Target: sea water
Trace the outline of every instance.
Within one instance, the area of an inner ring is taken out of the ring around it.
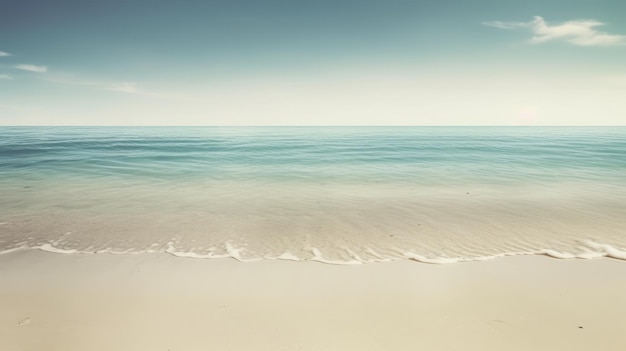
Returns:
[[[409,259],[426,262],[452,262],[484,259],[506,255],[541,254],[562,258],[589,258],[604,256],[626,259],[626,127],[142,127],[0,127],[0,252],[31,248],[63,253],[118,253],[167,252],[179,256],[204,258],[233,257],[243,261],[263,259],[312,260],[342,264]]]

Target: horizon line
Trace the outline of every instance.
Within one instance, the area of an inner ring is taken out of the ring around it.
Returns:
[[[249,128],[253,127],[264,128],[279,128],[283,127],[296,128],[303,127],[301,128],[320,127],[329,128],[333,127],[348,128],[353,127],[363,128],[398,127],[436,127],[438,128],[449,127],[453,128],[458,127],[468,128],[469,127],[509,127],[513,128],[522,127],[526,128],[539,127],[626,127],[626,124],[620,125],[57,125],[28,125],[0,125],[0,128],[5,127],[132,127],[171,127],[175,128],[190,127],[208,127]]]

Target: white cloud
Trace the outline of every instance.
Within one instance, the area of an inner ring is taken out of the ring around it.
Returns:
[[[12,77],[8,75],[4,74],[0,74],[0,80],[12,80]]]
[[[11,54],[6,52],[0,51],[0,57],[12,56],[11,55]]]
[[[526,23],[522,22],[511,22],[491,21],[481,23],[484,25],[498,28],[503,29],[514,29],[527,26],[526,25]]]
[[[57,72],[54,74],[50,74],[46,76],[45,80],[51,82],[59,84],[82,86],[90,87],[94,89],[111,91],[161,99],[187,100],[191,99],[185,93],[184,95],[147,91],[141,87],[140,83],[128,81],[126,82],[118,82],[94,80],[88,80]]]
[[[484,25],[502,29],[515,29],[522,28],[529,29],[534,35],[530,40],[531,43],[542,43],[555,40],[562,40],[575,45],[582,46],[605,46],[626,45],[626,35],[609,34],[598,30],[595,28],[606,24],[593,20],[575,20],[553,25],[548,24],[541,16],[535,16],[533,21],[527,22],[503,22],[497,21],[483,22]]]
[[[40,73],[44,73],[48,70],[47,66],[41,66],[26,64],[20,64],[15,66],[16,69],[32,72]]]
[[[132,82],[123,82],[112,86],[108,88],[108,90],[127,93],[135,94],[140,92],[138,88],[136,83]]]

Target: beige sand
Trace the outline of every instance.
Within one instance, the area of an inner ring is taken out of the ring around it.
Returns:
[[[626,262],[608,259],[582,260],[558,260],[545,257],[509,257],[490,261],[435,265],[404,261],[353,266],[336,266],[312,262],[266,261],[243,263],[231,259],[207,260],[177,258],[165,254],[121,255],[61,255],[37,251],[23,251],[0,255],[0,350],[316,350],[626,350]]]

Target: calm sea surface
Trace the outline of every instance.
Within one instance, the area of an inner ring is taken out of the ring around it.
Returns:
[[[626,260],[626,127],[240,127],[0,127],[0,251],[33,248],[65,253],[84,252],[138,253],[163,251],[182,256],[210,258],[230,256],[241,260],[272,259],[315,260],[334,263],[353,263],[408,259],[429,262],[451,262],[518,254],[545,254],[561,258],[609,256]]]

